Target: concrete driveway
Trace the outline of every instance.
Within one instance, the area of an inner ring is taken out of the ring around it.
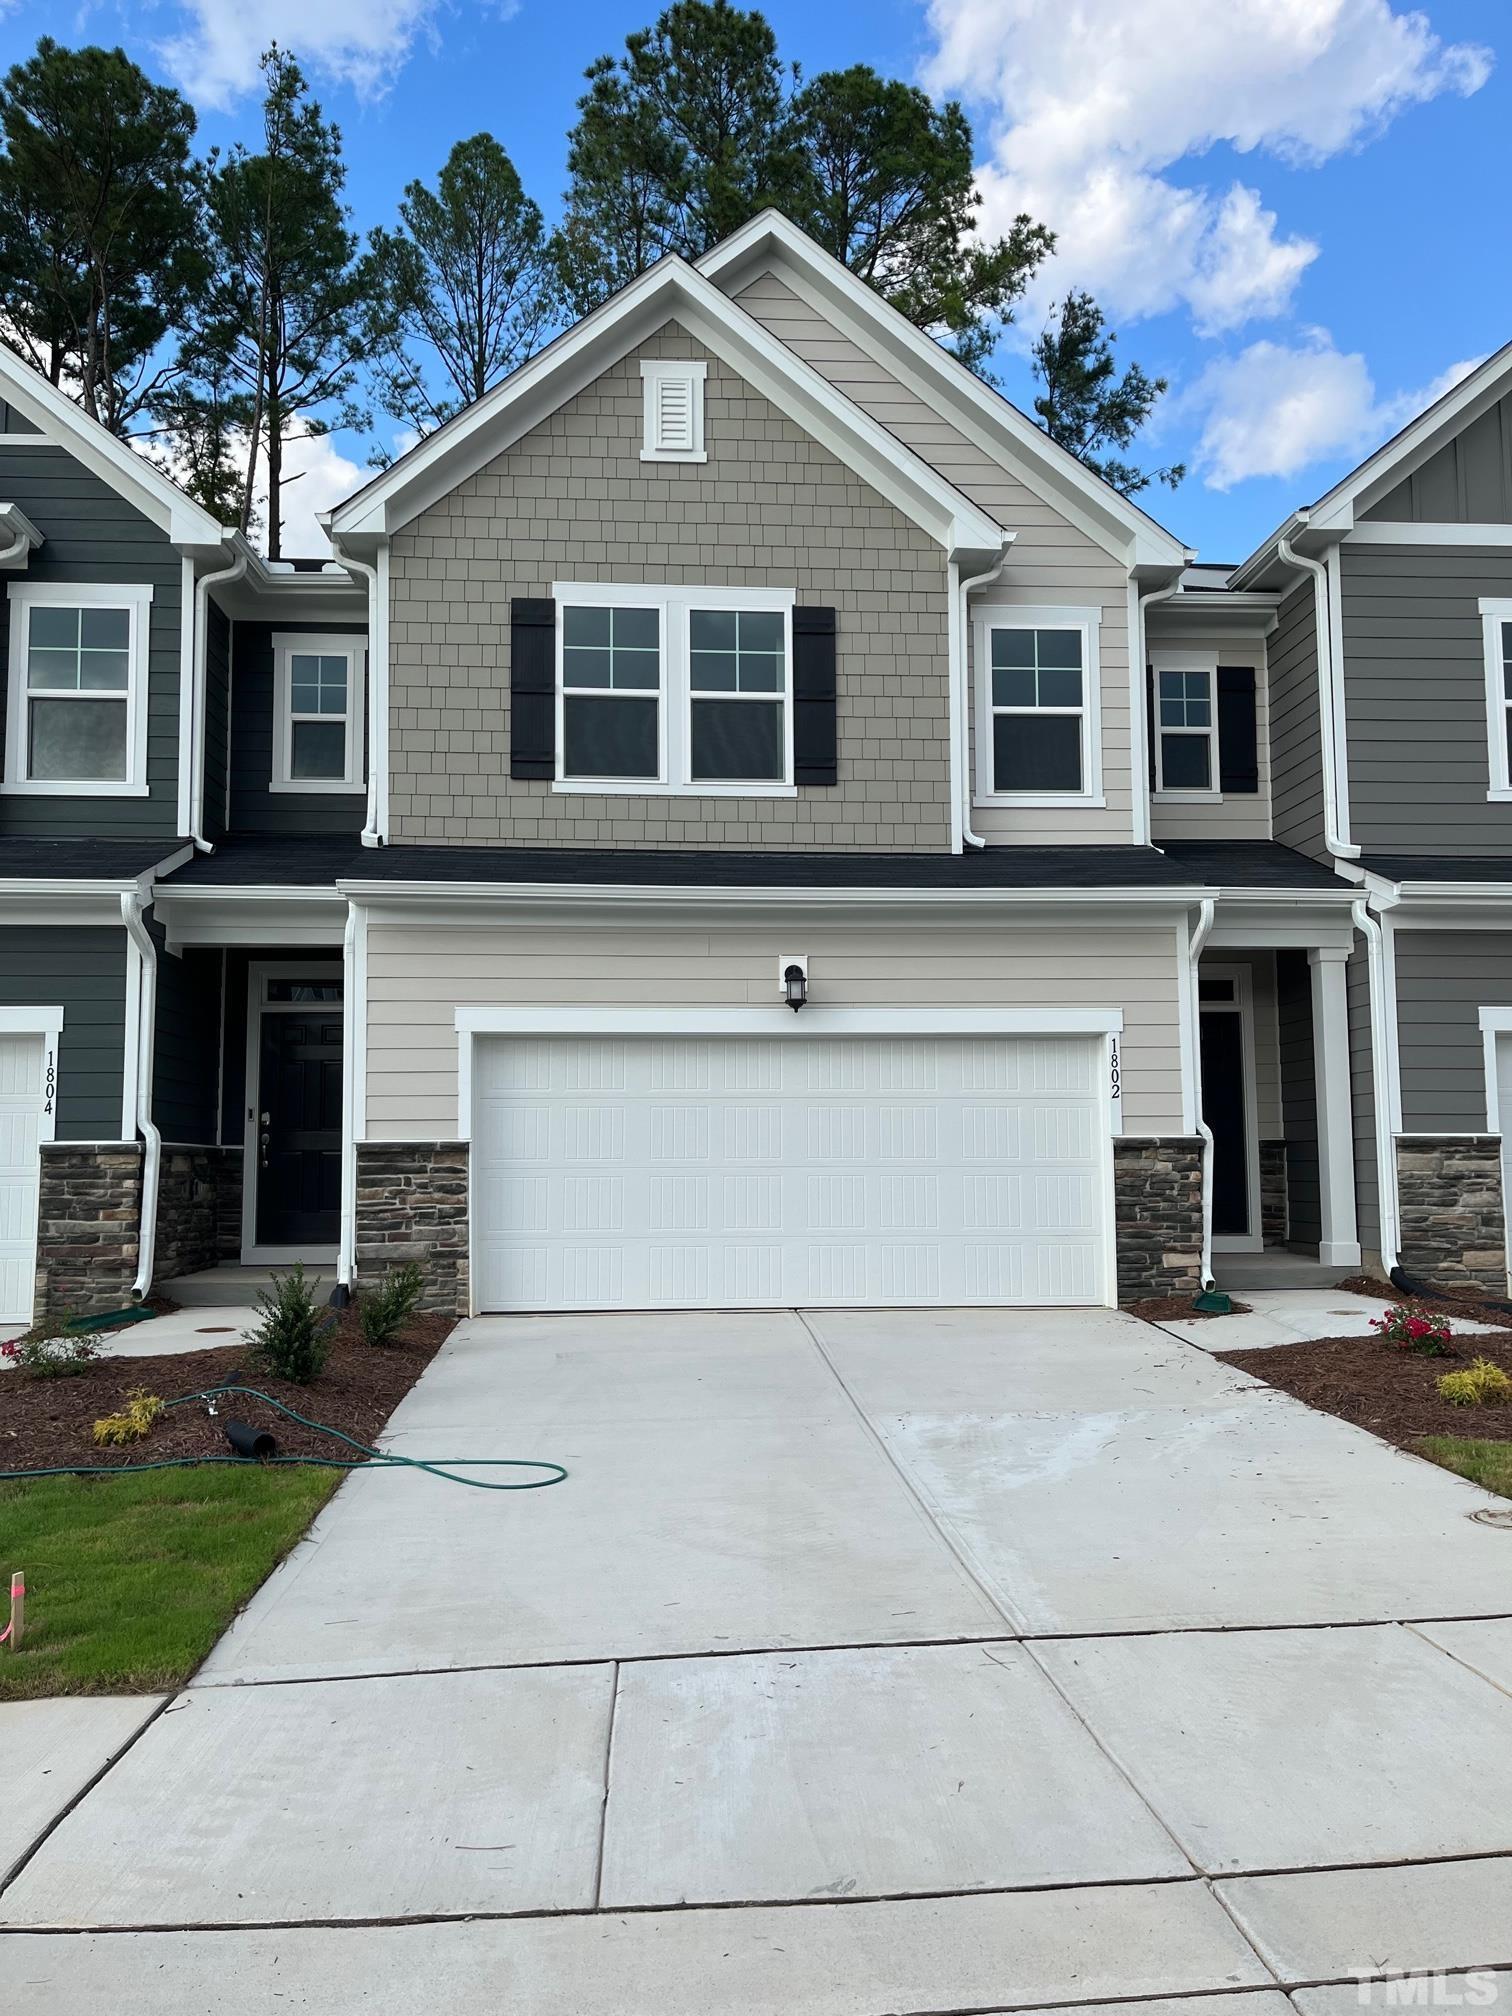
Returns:
[[[1512,1533],[1470,1517],[1496,1500],[1226,1368],[1192,1343],[1111,1312],[828,1312],[480,1320],[462,1327],[393,1420],[392,1446],[425,1457],[544,1456],[569,1465],[567,1485],[507,1498],[395,1472],[354,1477],[176,1700],[0,1710],[11,1797],[0,1835],[5,2006],[22,2012],[351,2011],[385,2005],[554,2016],[860,2016],[1183,1998],[1225,2016],[1343,2015],[1356,1971],[1512,1969]]]

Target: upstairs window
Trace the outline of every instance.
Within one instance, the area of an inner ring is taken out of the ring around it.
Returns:
[[[1157,659],[1155,667],[1157,790],[1163,793],[1212,793],[1216,787],[1214,751],[1214,668],[1184,669],[1161,665]]]
[[[274,763],[270,787],[275,792],[314,794],[359,792],[364,789],[363,728],[366,639],[345,634],[275,634]]]
[[[1004,608],[978,619],[975,640],[978,802],[1026,805],[1094,802],[1098,791],[1096,612]]]
[[[558,610],[558,789],[783,795],[793,790],[791,680],[791,594],[786,591],[558,584],[554,592]]]
[[[1489,800],[1512,800],[1512,599],[1484,598],[1478,603],[1483,625],[1489,744]]]
[[[704,437],[704,396],[707,366],[703,360],[642,360],[644,415],[642,460],[701,462],[706,460]]]
[[[10,655],[5,790],[29,794],[145,795],[146,791],[146,684],[151,586],[27,583],[10,585]]]

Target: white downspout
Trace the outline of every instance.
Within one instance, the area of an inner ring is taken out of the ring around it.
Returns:
[[[987,842],[971,827],[972,777],[967,664],[969,641],[969,597],[972,592],[997,581],[1007,563],[1016,533],[1004,532],[1001,555],[989,570],[961,581],[957,564],[951,563],[949,571],[953,590],[948,621],[948,642],[952,756],[958,796],[956,813],[963,847],[983,849]]]
[[[136,1125],[144,1140],[138,1270],[131,1292],[134,1300],[143,1301],[151,1291],[154,1270],[161,1143],[161,1135],[152,1117],[157,961],[156,947],[144,923],[140,893],[133,891],[121,895],[121,921],[140,957],[138,1035],[136,1059],[137,1075],[135,1095]]]
[[[1339,747],[1335,711],[1335,669],[1333,660],[1327,568],[1319,561],[1296,551],[1287,537],[1278,539],[1277,552],[1283,563],[1310,574],[1314,582],[1314,609],[1319,692],[1321,752],[1324,793],[1324,839],[1327,852],[1335,858],[1357,860],[1361,851],[1340,832],[1337,760]],[[1298,513],[1300,530],[1306,527],[1307,513]]]
[[[1215,912],[1215,899],[1205,898],[1200,901],[1197,921],[1188,940],[1188,985],[1194,1101],[1193,1117],[1196,1129],[1203,1142],[1201,1192],[1202,1213],[1201,1284],[1204,1290],[1212,1287],[1212,1184],[1214,1145],[1212,1132],[1202,1117],[1202,1091],[1199,962],[1201,952],[1211,930]]]
[[[1144,788],[1135,794],[1136,815],[1139,823],[1133,834],[1134,844],[1151,844],[1151,802],[1157,780],[1151,773],[1149,757],[1151,731],[1148,716],[1148,651],[1146,613],[1151,605],[1170,599],[1178,592],[1182,580],[1180,575],[1167,585],[1136,596],[1137,636],[1131,642],[1131,765],[1137,775],[1143,772]]]
[[[1370,914],[1367,898],[1359,897],[1352,905],[1353,923],[1365,938],[1367,951],[1378,1190],[1378,1235],[1382,1268],[1388,1279],[1399,1264],[1399,1214],[1392,1143],[1395,1130],[1394,1045],[1386,983],[1386,950],[1379,920]]]
[[[387,660],[387,610],[382,605],[385,586],[377,566],[345,553],[334,536],[331,541],[334,558],[350,572],[365,579],[368,585],[368,656],[367,757],[368,779],[366,820],[360,838],[364,847],[377,847],[386,844],[380,802],[380,774],[387,762],[386,684],[380,684],[380,672]]]
[[[247,554],[242,550],[230,566],[199,578],[195,584],[194,607],[194,681],[191,697],[191,767],[188,835],[199,851],[212,852],[214,847],[204,838],[204,776],[209,592],[212,587],[239,580],[247,569]],[[228,541],[236,535],[227,533]]]
[[[343,1013],[342,1106],[343,1126],[340,1209],[340,1231],[337,1266],[337,1286],[350,1294],[355,1271],[356,1127],[355,1098],[358,997],[356,964],[357,908],[349,899],[343,941]]]

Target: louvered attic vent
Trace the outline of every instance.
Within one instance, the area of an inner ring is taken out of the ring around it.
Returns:
[[[641,361],[644,390],[644,432],[642,459],[696,462],[704,462],[704,389],[707,365],[703,360],[659,359]]]

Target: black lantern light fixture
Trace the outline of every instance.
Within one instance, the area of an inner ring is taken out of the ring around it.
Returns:
[[[783,961],[781,972],[781,981],[783,996],[787,1004],[795,1013],[805,1005],[808,997],[807,959],[794,959]]]

